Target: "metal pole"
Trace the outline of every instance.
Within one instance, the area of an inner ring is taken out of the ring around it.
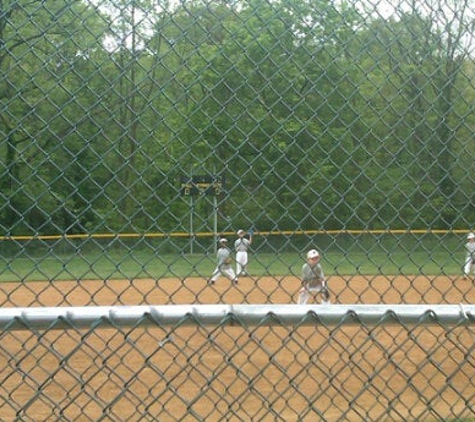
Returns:
[[[96,325],[103,327],[109,324],[115,327],[146,325],[210,325],[223,324],[247,326],[269,326],[294,325],[302,326],[383,325],[460,325],[475,326],[475,305],[359,305],[304,305],[286,304],[280,305],[266,304],[252,305],[199,305],[113,306],[56,307],[0,308],[0,330],[53,329],[87,328]]]
[[[194,236],[194,227],[193,223],[194,223],[193,219],[194,213],[194,202],[193,195],[190,194],[190,254],[193,254],[193,250]]]
[[[217,252],[218,234],[218,209],[217,196],[215,195],[213,195],[214,201],[214,225],[213,229],[214,233],[214,241],[215,239],[214,246],[214,250],[215,254]]]

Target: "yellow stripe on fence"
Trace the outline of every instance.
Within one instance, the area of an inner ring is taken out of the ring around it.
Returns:
[[[184,232],[172,232],[166,233],[164,232],[156,233],[110,233],[80,234],[64,234],[42,235],[24,235],[0,236],[0,241],[7,241],[11,240],[18,241],[43,240],[78,239],[82,239],[93,238],[97,239],[130,238],[161,238],[176,237],[180,238],[191,237],[213,237],[217,233],[209,232],[198,232],[194,233]],[[268,236],[272,236],[283,235],[287,236],[294,235],[340,235],[349,234],[353,235],[372,234],[466,234],[471,230],[461,229],[452,230],[434,229],[416,229],[412,230],[402,229],[370,229],[364,230],[354,229],[346,229],[344,230],[305,230],[259,231],[255,231],[253,235]],[[219,236],[233,236],[235,232],[219,232]]]

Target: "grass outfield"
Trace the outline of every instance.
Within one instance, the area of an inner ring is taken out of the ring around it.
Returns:
[[[192,254],[176,254],[160,255],[149,252],[137,252],[127,253],[111,252],[100,254],[76,254],[41,257],[17,257],[0,259],[0,282],[47,280],[106,279],[124,278],[128,279],[176,277],[180,278],[193,277],[209,277],[215,266],[216,260],[214,255]],[[463,255],[456,258],[445,252],[437,253],[416,252],[408,253],[352,253],[348,254],[329,252],[324,255],[321,262],[327,275],[337,274],[342,275],[374,275],[378,274],[389,275],[408,274],[443,275],[458,275],[462,273]],[[255,277],[271,275],[278,277],[289,274],[300,275],[300,270],[305,258],[294,253],[266,254],[250,254],[249,271]]]

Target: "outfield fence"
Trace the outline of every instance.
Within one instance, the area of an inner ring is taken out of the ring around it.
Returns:
[[[206,305],[115,307],[21,308],[0,310],[1,343],[0,350],[0,366],[2,377],[0,388],[0,412],[4,421],[145,421],[362,421],[461,421],[475,418],[475,388],[472,382],[475,372],[473,359],[475,314],[474,305],[454,305],[332,306],[250,305]]]

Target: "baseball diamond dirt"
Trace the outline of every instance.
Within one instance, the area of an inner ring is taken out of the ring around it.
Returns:
[[[275,421],[394,421],[449,420],[475,416],[469,402],[475,395],[475,387],[472,382],[475,369],[470,357],[473,337],[461,328],[448,335],[446,328],[434,326],[414,328],[399,326],[362,327],[354,326],[248,327],[224,324],[220,327],[196,326],[122,328],[99,324],[92,330],[54,329],[38,333],[33,330],[3,331],[0,352],[0,370],[2,374],[0,412],[3,421],[89,420],[124,421],[158,420],[163,421],[240,421],[244,420]],[[224,278],[211,287],[201,277],[188,279],[81,281],[6,283],[0,285],[1,306],[46,306],[202,304],[223,303],[296,303],[300,283],[297,277],[244,277],[236,287]],[[333,303],[395,303],[473,303],[475,299],[473,281],[445,276],[367,276],[332,277],[328,277]]]

